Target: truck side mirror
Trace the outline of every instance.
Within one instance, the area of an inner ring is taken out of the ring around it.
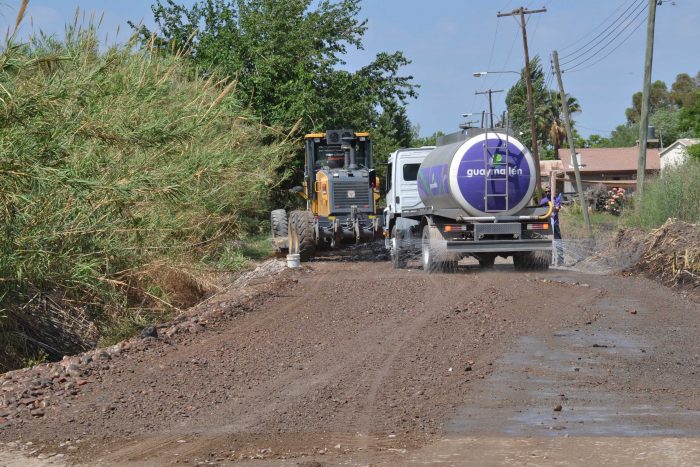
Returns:
[[[299,193],[303,192],[303,187],[299,186],[296,186],[288,190],[292,193]]]

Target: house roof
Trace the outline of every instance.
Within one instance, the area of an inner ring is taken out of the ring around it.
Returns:
[[[680,145],[681,145],[687,148],[688,147],[696,144],[700,144],[700,139],[683,138],[677,140],[665,149],[660,153],[660,157],[662,157],[668,152]]]
[[[638,146],[633,147],[611,148],[585,148],[577,149],[579,168],[582,173],[605,172],[623,172],[636,171],[638,162],[639,150]],[[660,170],[660,158],[658,149],[652,148],[647,149],[646,170]],[[569,149],[559,149],[559,156],[562,161],[564,168],[568,173],[574,170]]]

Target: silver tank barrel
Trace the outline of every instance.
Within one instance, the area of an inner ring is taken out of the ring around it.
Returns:
[[[420,167],[418,175],[418,192],[424,204],[435,209],[462,209],[468,216],[511,215],[519,211],[529,203],[535,189],[536,175],[534,160],[528,149],[514,137],[496,132],[478,134],[466,140],[438,147],[430,152]]]

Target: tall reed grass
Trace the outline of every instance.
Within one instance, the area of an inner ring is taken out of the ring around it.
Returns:
[[[63,40],[38,36],[21,45],[9,39],[0,54],[0,340],[0,369],[15,364],[19,356],[45,351],[58,355],[32,336],[32,325],[22,320],[48,298],[68,314],[106,325],[152,308],[155,312],[176,308],[173,298],[184,279],[179,278],[170,289],[162,282],[164,268],[226,267],[226,257],[231,255],[231,241],[258,231],[269,206],[270,192],[284,180],[293,148],[277,130],[263,127],[244,105],[247,96],[238,96],[234,80],[224,80],[212,72],[207,79],[200,78],[179,54],[163,54],[150,48],[138,49],[132,44],[101,48],[95,27],[69,27]]]
[[[666,168],[662,174],[649,181],[641,198],[635,201],[635,208],[625,218],[625,224],[635,227],[640,227],[648,230],[660,227],[670,218],[674,218],[691,223],[700,223],[700,161],[691,159],[679,167]]]

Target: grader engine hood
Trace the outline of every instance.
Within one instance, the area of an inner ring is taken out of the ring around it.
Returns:
[[[329,185],[328,189],[330,197],[330,209],[333,214],[350,213],[354,205],[359,213],[374,213],[374,203],[371,186],[370,187],[369,171],[331,171],[330,173],[326,173]]]

